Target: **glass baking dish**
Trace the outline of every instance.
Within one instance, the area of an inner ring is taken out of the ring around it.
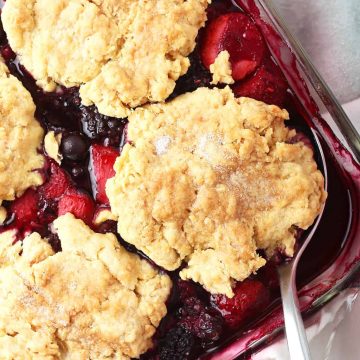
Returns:
[[[329,176],[329,196],[326,206],[324,216],[314,238],[301,259],[298,271],[298,284],[300,308],[304,316],[316,311],[343,290],[360,268],[360,164],[360,137],[331,91],[312,64],[304,50],[292,35],[270,0],[232,0],[235,5],[252,17],[262,32],[273,57],[281,68],[294,95],[296,111],[319,136],[325,152]],[[200,358],[204,359],[228,360],[238,358],[245,358],[267,344],[283,331],[284,323],[280,299],[276,299],[267,310],[265,315],[242,331],[234,334],[226,343],[212,349]],[[332,120],[326,122],[320,115],[326,112]],[[334,132],[341,134],[342,142],[335,136]]]
[[[360,224],[359,217],[360,195],[360,139],[353,126],[325,83],[314,68],[301,47],[292,36],[270,1],[262,0],[233,0],[234,4],[250,15],[261,30],[274,59],[281,68],[291,88],[296,109],[295,110],[320,137],[326,154],[329,173],[329,197],[324,216],[316,236],[305,253],[299,268],[299,296],[301,308],[305,315],[312,313],[335,296],[344,288],[351,277],[360,267]],[[283,320],[280,299],[279,297],[271,303],[262,316],[233,334],[230,339],[211,349],[199,358],[208,359],[227,360],[244,357],[264,346],[283,330]],[[327,111],[332,119],[332,130],[322,118],[320,114]],[[340,133],[345,140],[343,144],[336,138],[333,131]],[[0,9],[5,2],[0,0]]]

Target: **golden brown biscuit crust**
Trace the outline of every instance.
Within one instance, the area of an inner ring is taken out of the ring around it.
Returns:
[[[0,57],[0,118],[1,116],[0,128],[0,206],[3,200],[14,200],[15,196],[20,196],[28,187],[41,185],[43,181],[41,174],[37,171],[43,167],[44,163],[44,158],[38,152],[43,139],[43,131],[40,125],[34,116],[35,110],[35,106],[30,94],[23,86],[20,81],[10,74],[2,59]]]
[[[19,55],[22,63],[32,74],[37,81],[38,85],[48,91],[53,91],[58,83],[67,87],[80,86],[81,99],[85,105],[95,104],[101,113],[109,116],[124,117],[130,113],[129,109],[150,101],[163,101],[172,93],[177,79],[187,71],[189,64],[187,56],[195,47],[195,39],[199,29],[205,24],[208,0],[26,0],[7,0],[2,15],[3,24],[11,46]]]
[[[184,279],[192,279],[202,284],[209,292],[233,295],[231,287],[233,280],[242,281],[264,264],[265,260],[256,253],[257,249],[264,249],[270,254],[278,247],[291,256],[295,240],[295,226],[305,229],[310,226],[319,212],[325,198],[323,178],[312,157],[312,150],[302,143],[293,144],[287,143],[296,133],[285,127],[284,122],[288,117],[288,113],[280,108],[247,98],[235,99],[229,87],[222,90],[201,88],[194,92],[183,95],[166,104],[149,106],[136,110],[129,118],[128,136],[131,141],[125,148],[115,164],[116,176],[108,181],[107,191],[113,213],[119,216],[118,231],[125,240],[140,249],[159,265],[169,270],[177,269],[184,260],[188,265],[179,274]]]
[[[171,282],[167,275],[161,275],[146,262],[134,254],[129,253],[119,245],[115,236],[111,234],[98,234],[89,229],[81,220],[77,220],[69,213],[55,220],[54,227],[61,241],[62,251],[55,254],[49,244],[35,232],[22,241],[12,245],[14,233],[10,232],[0,234],[0,359],[7,359],[110,359],[125,359],[136,358],[152,346],[151,339],[160,321],[166,314],[165,302],[170,292]]]

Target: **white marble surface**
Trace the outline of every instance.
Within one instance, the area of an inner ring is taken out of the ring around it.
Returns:
[[[360,0],[273,0],[280,12],[287,21],[289,27],[295,35],[301,42],[311,57],[316,66],[332,88],[339,100],[344,103],[360,97]]]

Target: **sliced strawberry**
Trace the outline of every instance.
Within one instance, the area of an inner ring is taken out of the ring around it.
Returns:
[[[71,186],[71,181],[69,175],[61,168],[54,162],[51,162],[50,167],[50,176],[48,181],[40,188],[40,192],[45,199],[49,199],[53,200],[57,199],[65,193]]]
[[[63,215],[69,212],[73,214],[77,218],[83,220],[86,224],[91,225],[95,209],[95,205],[92,199],[87,194],[79,192],[75,190],[71,190],[63,195],[60,199],[58,205],[58,216]]]
[[[283,106],[285,101],[288,87],[285,79],[275,64],[270,67],[262,65],[251,78],[240,83],[236,83],[233,87],[234,94],[239,97],[241,96],[250,97],[264,102],[268,104],[272,104],[280,106]]]
[[[265,45],[261,34],[250,18],[243,14],[235,12],[222,15],[210,22],[205,31],[201,46],[200,52],[202,61],[205,67],[209,69],[211,64],[213,64],[218,54],[222,51],[227,50],[230,55],[230,61],[232,65],[232,77],[236,80],[242,79],[256,70],[263,58],[265,51]]]
[[[91,158],[91,166],[93,174],[92,180],[94,192],[94,196],[97,201],[103,204],[108,204],[109,202],[105,190],[107,180],[115,175],[115,172],[113,168],[116,159],[119,155],[119,152],[112,148],[99,145],[92,145],[90,150]]]
[[[28,226],[32,223],[36,223],[38,218],[37,214],[39,209],[38,208],[39,199],[38,195],[36,191],[32,189],[28,189],[23,195],[12,202],[10,206],[10,210],[15,216],[15,222],[19,227]]]
[[[248,279],[237,284],[234,290],[234,298],[229,298],[224,295],[212,295],[212,301],[218,309],[221,312],[226,323],[230,328],[234,328],[243,324],[245,320],[255,315],[256,313],[262,311],[269,302],[269,292],[261,282],[256,280]]]

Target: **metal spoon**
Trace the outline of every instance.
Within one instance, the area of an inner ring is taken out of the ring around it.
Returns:
[[[324,207],[323,207],[315,222],[293,258],[288,262],[279,266],[278,271],[281,293],[287,341],[289,351],[291,360],[311,360],[311,356],[302,318],[299,308],[299,304],[296,285],[296,272],[298,263],[302,254],[312,238],[320,222],[323,213]],[[321,144],[317,135],[314,130],[312,130],[319,156],[319,164],[322,168],[325,181],[325,190],[327,190],[327,171],[325,158]]]

